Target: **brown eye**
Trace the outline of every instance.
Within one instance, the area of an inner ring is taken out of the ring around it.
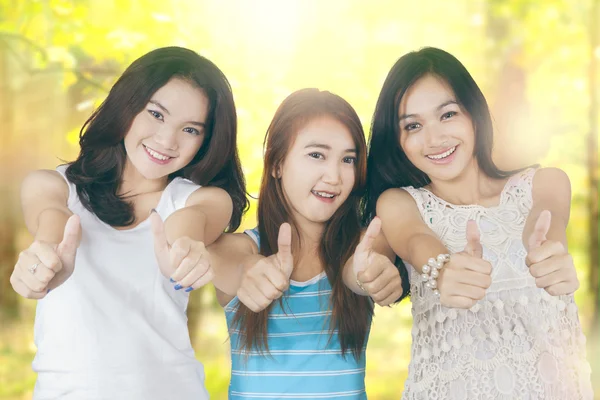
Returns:
[[[419,128],[420,126],[420,124],[416,123],[409,123],[411,124],[407,124],[404,128],[405,130],[410,132],[411,131]]]
[[[189,127],[185,128],[184,127],[183,131],[190,134],[191,134],[196,136],[201,134],[200,133],[197,129]]]
[[[456,115],[458,113],[454,111],[450,111],[442,115],[442,120],[445,120],[450,118]]]
[[[156,119],[162,121],[164,120],[164,118],[162,114],[153,110],[148,110],[149,113]]]

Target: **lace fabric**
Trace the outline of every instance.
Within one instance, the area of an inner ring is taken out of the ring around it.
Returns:
[[[585,340],[578,317],[578,310],[572,295],[552,297],[545,290],[537,288],[525,262],[526,250],[521,237],[527,217],[532,206],[532,181],[536,170],[528,169],[510,178],[504,188],[498,206],[488,208],[480,206],[457,206],[442,200],[426,189],[404,188],[415,200],[424,220],[452,253],[462,251],[466,244],[466,223],[473,218],[479,226],[484,258],[493,265],[492,283],[484,298],[469,310],[444,308],[412,266],[408,266],[411,283],[413,321],[411,359],[403,399],[561,399],[592,399],[590,367],[585,357]]]

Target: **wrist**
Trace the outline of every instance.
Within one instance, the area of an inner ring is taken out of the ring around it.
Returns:
[[[426,287],[432,290],[434,295],[438,297],[440,296],[440,294],[437,283],[437,279],[439,276],[440,271],[450,260],[450,254],[446,254],[442,253],[435,258],[430,258],[426,264],[422,268],[422,272],[421,276],[425,284]]]

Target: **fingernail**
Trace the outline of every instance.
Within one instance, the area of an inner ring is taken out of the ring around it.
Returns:
[[[176,281],[174,279],[170,278],[169,279],[171,283],[175,283]]]
[[[179,290],[182,289],[182,286],[179,284],[175,285],[174,288],[175,290]]]
[[[195,289],[192,287],[190,287],[186,289],[185,292],[190,292]]]

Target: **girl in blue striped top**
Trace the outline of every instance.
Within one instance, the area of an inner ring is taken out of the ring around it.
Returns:
[[[403,294],[399,271],[392,262],[394,256],[379,235],[380,223],[376,218],[361,241],[359,204],[366,178],[366,145],[360,121],[352,107],[339,96],[314,89],[304,89],[291,94],[277,110],[266,136],[264,167],[258,207],[258,228],[242,234],[223,235],[209,250],[215,275],[213,280],[219,301],[224,306],[231,339],[232,370],[229,399],[365,399],[365,352],[373,311],[373,302],[383,305],[391,304]]]

